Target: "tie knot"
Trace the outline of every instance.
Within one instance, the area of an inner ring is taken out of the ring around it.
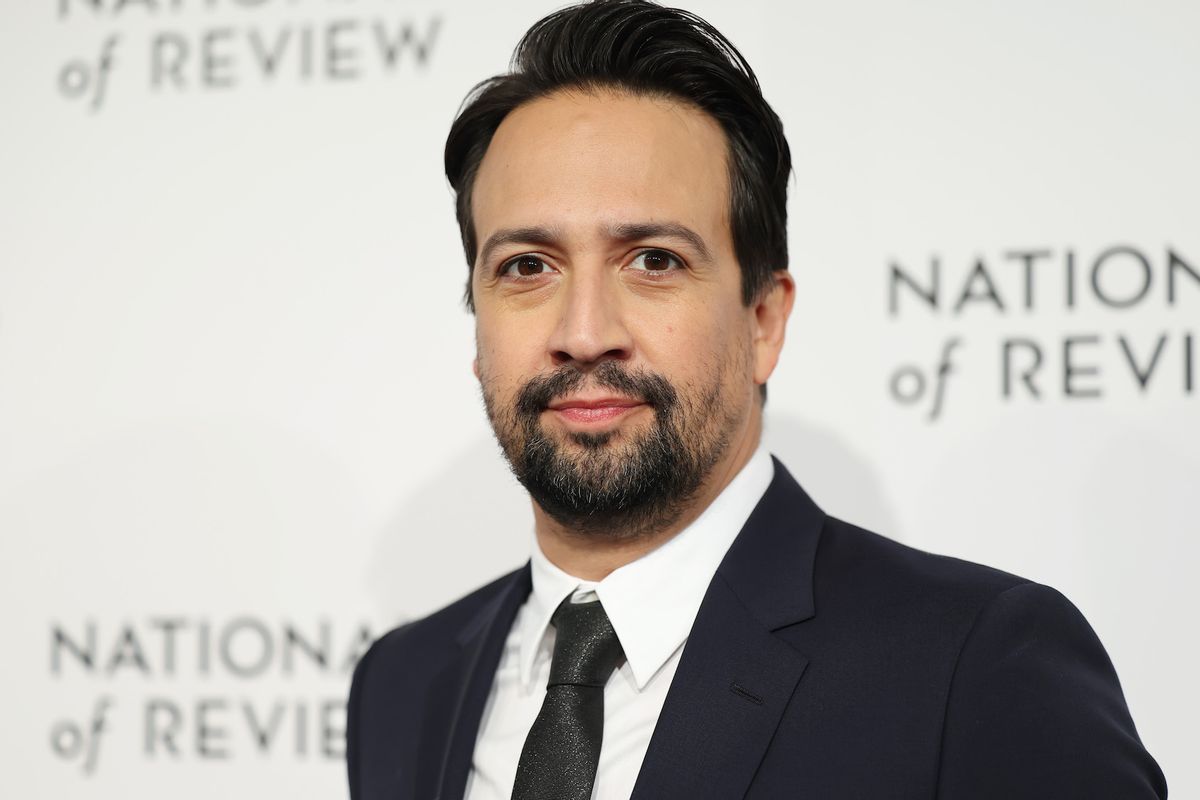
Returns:
[[[587,686],[602,688],[623,658],[623,651],[616,633],[599,600],[583,603],[572,603],[569,596],[560,605],[552,617],[552,623],[557,631],[548,686],[563,685]]]

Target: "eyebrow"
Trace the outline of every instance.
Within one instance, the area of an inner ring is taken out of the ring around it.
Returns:
[[[680,240],[691,246],[701,258],[711,261],[712,255],[703,238],[693,230],[679,223],[671,222],[639,222],[616,224],[603,229],[608,238],[621,242],[629,242],[644,239],[662,238]],[[561,240],[561,234],[557,229],[543,226],[524,227],[498,230],[487,238],[479,252],[478,263],[486,263],[497,248],[512,244],[552,245]]]
[[[548,227],[536,226],[525,227],[499,230],[488,237],[479,252],[478,263],[486,263],[496,249],[511,244],[552,245],[561,238],[556,230]]]
[[[679,240],[687,243],[705,260],[712,261],[712,256],[702,237],[691,229],[681,224],[672,222],[661,223],[624,223],[610,227],[608,233],[611,238],[624,242],[643,239],[664,238]]]

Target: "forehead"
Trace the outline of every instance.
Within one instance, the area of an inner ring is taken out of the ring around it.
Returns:
[[[605,90],[597,91],[561,91],[520,106],[505,118],[491,141],[476,178],[471,204],[478,241],[483,241],[493,229],[545,224],[569,231],[592,230],[598,225],[669,220],[694,228],[715,243],[728,238],[728,187],[726,138],[717,121],[701,110],[676,100]]]

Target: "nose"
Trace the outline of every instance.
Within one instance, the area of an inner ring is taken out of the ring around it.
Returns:
[[[560,290],[559,319],[547,345],[556,368],[569,363],[583,370],[609,359],[628,360],[633,352],[632,338],[622,315],[620,293],[616,281],[606,268],[576,269],[568,278]]]

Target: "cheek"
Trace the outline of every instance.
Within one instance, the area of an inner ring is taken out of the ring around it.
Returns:
[[[743,375],[749,371],[749,336],[744,309],[731,310],[724,307],[698,304],[694,307],[679,309],[673,313],[660,308],[655,313],[639,318],[639,346],[647,368],[696,386],[711,385],[719,372],[725,381],[730,383],[751,380]]]
[[[481,380],[501,390],[530,377],[538,371],[541,358],[545,350],[544,341],[540,341],[530,330],[520,330],[511,325],[501,324],[501,320],[479,316],[476,322],[476,357]]]

